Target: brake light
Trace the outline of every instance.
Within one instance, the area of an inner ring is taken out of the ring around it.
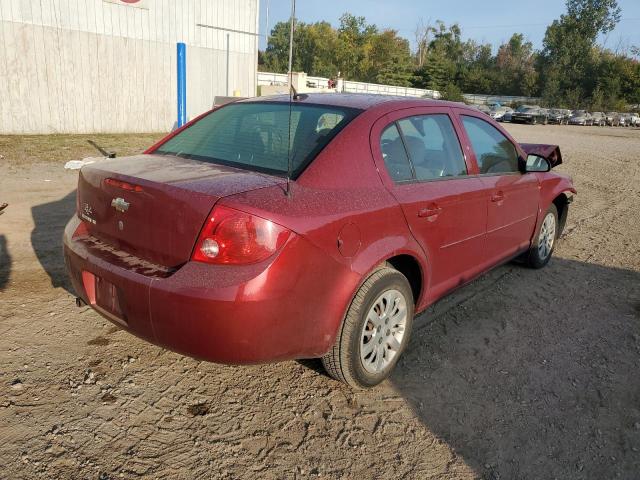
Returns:
[[[227,207],[219,206],[214,208],[200,234],[192,256],[191,260],[213,264],[247,264],[256,263],[266,259],[279,250],[289,238],[291,231],[266,219]]]
[[[111,178],[106,178],[103,182],[107,185],[125,190],[130,192],[139,193],[143,191],[143,189],[141,186],[118,180]]]

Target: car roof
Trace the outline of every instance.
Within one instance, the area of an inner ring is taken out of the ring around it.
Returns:
[[[296,103],[303,104],[310,104],[354,108],[363,110],[367,110],[380,105],[385,105],[392,109],[393,107],[403,108],[415,106],[448,106],[460,108],[470,108],[462,104],[440,100],[411,97],[368,94],[352,93],[304,93],[299,95],[299,99],[293,101]],[[240,102],[267,102],[288,103],[290,99],[289,95],[274,95],[240,100]]]

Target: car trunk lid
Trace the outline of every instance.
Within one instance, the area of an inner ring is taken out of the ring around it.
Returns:
[[[139,258],[168,267],[176,267],[188,261],[199,233],[215,203],[222,197],[273,185],[280,182],[279,178],[239,169],[172,156],[147,154],[102,161],[83,167],[79,174],[78,189],[78,215],[84,222],[90,235],[120,251],[126,252]]]

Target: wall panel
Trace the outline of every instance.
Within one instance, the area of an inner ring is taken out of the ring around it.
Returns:
[[[248,33],[230,32],[229,93],[239,90],[242,96],[254,96],[256,88],[258,0],[152,0],[145,9],[97,0],[0,0],[0,134],[45,133],[151,132],[170,130],[176,123],[176,42],[187,43],[187,112],[190,119],[212,107],[214,96],[226,94],[226,31],[220,29],[242,30]]]

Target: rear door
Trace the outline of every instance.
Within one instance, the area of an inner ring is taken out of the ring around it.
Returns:
[[[522,174],[519,169],[519,150],[512,141],[497,128],[483,118],[467,111],[456,109],[462,126],[479,170],[479,177],[483,184],[488,213],[487,222],[486,254],[489,262],[495,264],[529,247],[536,221],[539,201],[540,184],[536,174]]]
[[[401,110],[388,115],[376,122],[372,131],[371,144],[375,160],[385,185],[401,205],[410,229],[426,254],[428,268],[429,300],[432,301],[476,275],[485,259],[484,240],[487,217],[487,209],[481,179],[473,176],[476,172],[474,163],[467,162],[460,143],[457,130],[451,116],[451,109],[446,107],[425,107]]]

